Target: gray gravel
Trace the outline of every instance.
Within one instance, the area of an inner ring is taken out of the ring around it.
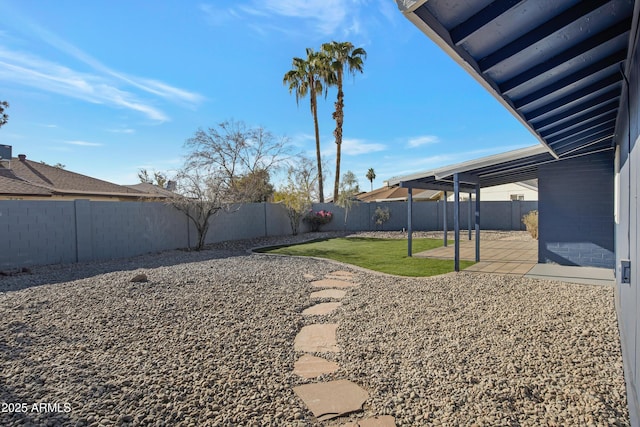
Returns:
[[[0,425],[218,425],[223,426],[318,425],[291,389],[304,381],[291,373],[297,357],[292,343],[300,328],[311,321],[299,313],[311,304],[309,296],[313,290],[302,274],[321,276],[339,268],[329,261],[245,254],[249,245],[278,243],[273,239],[219,244],[201,253],[176,251],[122,261],[36,268],[30,273],[0,279],[0,403],[27,403],[28,413],[0,413]],[[425,279],[386,277],[353,269],[362,287],[348,291],[343,307],[321,320],[339,323],[338,339],[343,352],[330,357],[343,367],[325,379],[349,378],[370,392],[363,415],[395,415],[398,425],[629,425],[612,288],[558,283],[492,275],[453,274]],[[71,412],[33,412],[32,403],[69,403]],[[131,284],[130,279],[143,272],[150,281]]]

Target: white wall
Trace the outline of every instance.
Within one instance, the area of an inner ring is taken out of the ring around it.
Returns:
[[[528,186],[521,185],[518,183],[512,183],[489,187],[481,188],[480,197],[480,201],[510,201],[512,194],[524,195],[524,201],[538,201],[538,191],[532,189]],[[447,201],[453,201],[454,197],[452,192],[449,191]],[[468,193],[461,193],[461,200],[468,198]]]

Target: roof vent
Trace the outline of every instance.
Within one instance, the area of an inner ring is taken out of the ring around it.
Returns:
[[[26,155],[24,154],[18,154],[18,159],[21,161],[25,161],[26,159]]]

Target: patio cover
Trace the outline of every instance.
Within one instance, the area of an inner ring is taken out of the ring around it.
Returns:
[[[624,79],[628,73],[631,29],[634,6],[634,0],[594,0],[586,1],[564,0],[545,1],[533,0],[395,0],[399,8],[408,19],[446,52],[479,82],[520,121],[528,128],[553,157],[558,158],[612,147]]]
[[[397,178],[389,182],[401,186],[459,192],[476,192],[476,259],[479,260],[479,187],[530,179],[537,175],[537,166],[544,163],[614,149],[614,137],[618,123],[618,113],[632,48],[630,41],[637,28],[632,29],[632,17],[640,12],[640,3],[633,0],[594,0],[586,1],[564,0],[547,1],[531,0],[396,0],[398,7],[409,20],[447,53],[514,115],[540,142],[546,153],[522,150],[429,172]],[[459,202],[456,196],[455,210],[456,244],[458,248],[458,220]]]

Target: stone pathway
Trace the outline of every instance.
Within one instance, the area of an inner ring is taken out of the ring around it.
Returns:
[[[367,391],[351,381],[344,380],[310,383],[295,387],[294,391],[319,421],[325,421],[362,410],[362,406],[369,396]],[[338,301],[316,303],[302,312],[303,317],[329,315],[342,305],[340,301],[346,294],[346,289],[360,285],[353,281],[353,273],[345,271],[335,271],[318,280],[310,274],[305,274],[304,278],[311,281],[312,287],[325,289],[311,293],[310,299],[333,299]],[[341,351],[337,341],[336,332],[339,325],[335,323],[318,323],[303,327],[294,340],[294,351],[306,353],[337,353]],[[338,364],[310,354],[303,354],[294,365],[294,373],[307,380],[312,380],[326,374],[334,373],[341,368]],[[391,416],[382,416],[362,419],[356,422],[341,425],[345,427],[388,427],[395,426],[395,419]]]

